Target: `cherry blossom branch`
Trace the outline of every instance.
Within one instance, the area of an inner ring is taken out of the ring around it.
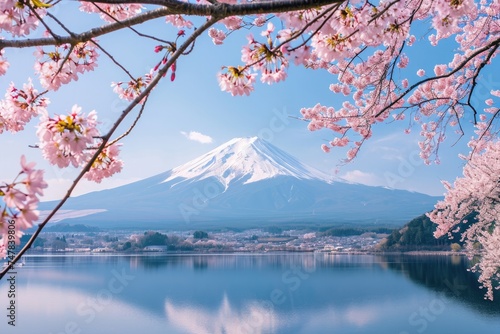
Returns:
[[[493,55],[500,45],[498,44],[491,49],[486,58],[479,66],[474,75],[472,79],[472,86],[470,90],[469,89],[469,94],[467,102],[467,104],[473,111],[474,120],[474,124],[477,124],[477,111],[473,105],[472,105],[471,101],[474,90],[477,84],[477,78],[479,74],[484,67],[491,59]]]
[[[43,19],[38,13],[35,9],[31,4],[30,1],[26,1],[25,5],[27,5],[30,10],[37,18],[42,24],[50,35],[51,35],[55,38],[57,36]]]
[[[256,14],[280,13],[314,8],[336,3],[344,3],[346,0],[279,0],[266,2],[238,3],[234,4],[222,3],[217,2],[214,4],[209,5],[185,2],[174,0],[141,0],[137,1],[133,0],[103,0],[99,3],[115,4],[134,3],[164,6],[168,8],[175,14],[180,14],[200,16],[215,16],[221,18],[231,16],[240,16]],[[94,2],[89,0],[82,0],[85,2]]]
[[[296,39],[304,33],[307,29],[309,27],[329,12],[334,11],[329,14],[314,32],[300,44],[288,50],[290,52],[294,51],[307,44],[311,40],[313,36],[319,32],[333,15],[335,10],[339,8],[340,4],[329,7],[305,25],[302,29],[297,32],[295,37],[291,37],[283,42],[282,44],[285,44],[291,41]]]
[[[141,37],[147,38],[160,42],[164,43],[168,43],[168,42],[157,37],[146,34],[141,33],[137,30],[130,26],[127,26],[127,28],[134,32],[137,35]],[[113,21],[117,23],[120,23],[120,21],[110,14],[108,13],[99,6],[98,4],[94,3],[94,6],[104,15],[109,18]]]
[[[94,38],[135,25],[139,24],[168,15],[173,14],[171,10],[167,8],[159,8],[127,19],[100,27],[94,28],[82,33],[68,36],[61,36],[57,35],[51,38],[51,37],[30,39],[14,39],[10,40],[4,39],[5,40],[0,39],[0,50],[6,48],[23,48],[37,46],[42,46],[66,44],[75,44],[88,41]]]
[[[493,48],[497,49],[500,44],[500,38],[495,40],[481,48],[477,49],[451,71],[445,74],[432,77],[421,80],[415,83],[408,88],[396,99],[388,105],[375,115],[377,117],[381,115],[385,112],[390,109],[398,102],[405,97],[405,96],[416,88],[427,82],[449,77],[457,72],[463,68],[473,59],[477,56],[486,51]]]
[[[124,20],[100,27],[94,28],[85,32],[68,36],[60,36],[56,34],[51,38],[0,40],[0,50],[11,47],[20,48],[39,46],[81,43],[106,34],[161,17],[173,14],[182,14],[204,16],[212,16],[221,19],[229,16],[274,13],[283,12],[313,8],[336,3],[340,4],[345,0],[285,0],[261,3],[241,4],[235,4],[217,3],[214,5],[204,5],[179,2],[174,0],[160,1],[147,1],[143,2],[139,1],[119,0],[104,0],[98,2],[107,4],[128,3],[155,4],[169,7],[165,8],[160,8],[146,12]]]
[[[108,52],[98,43],[94,41],[91,42],[98,47],[113,63],[121,69],[130,77],[132,81],[137,82],[137,79],[133,77],[131,73],[122,65],[115,59],[113,55],[112,55]]]
[[[74,180],[64,196],[56,206],[38,226],[36,230],[26,244],[16,255],[11,261],[9,261],[7,266],[0,271],[0,281],[7,273],[31,247],[38,236],[46,225],[70,197],[74,189],[84,176],[90,169],[92,165],[106,146],[111,137],[118,127],[135,107],[149,95],[152,90],[160,81],[172,65],[193,42],[205,31],[219,20],[213,17],[208,20],[199,28],[195,30],[177,50],[173,53],[171,57],[158,71],[154,78],[141,94],[138,95],[122,112],[122,113],[105,136],[102,137],[102,142],[88,162],[82,169],[78,176]]]
[[[111,145],[128,136],[135,127],[142,115],[148,100],[149,96],[146,96],[143,103],[142,104],[138,114],[135,119],[131,126],[121,135],[115,139],[110,142],[109,145]]]

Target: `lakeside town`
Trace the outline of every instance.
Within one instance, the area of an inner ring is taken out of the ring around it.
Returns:
[[[363,252],[372,251],[388,235],[387,233],[365,232],[358,235],[334,236],[324,232],[305,232],[301,230],[283,230],[275,227],[266,229],[253,229],[241,231],[219,231],[215,232],[195,231],[175,231],[171,232],[153,231],[114,231],[46,232],[42,238],[38,238],[29,251],[31,253],[88,253],[141,252],[266,252],[280,251],[301,252]]]

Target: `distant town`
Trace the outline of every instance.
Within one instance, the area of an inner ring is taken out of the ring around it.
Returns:
[[[349,228],[330,230],[319,232],[305,232],[301,230],[283,230],[277,227],[270,227],[262,229],[253,229],[241,231],[222,231],[208,232],[200,230],[194,231],[175,231],[171,232],[151,231],[48,231],[38,238],[32,246],[28,253],[99,253],[166,252],[200,252],[204,253],[225,252],[271,252],[275,251],[308,252],[320,251],[325,252],[364,252],[373,250],[383,239],[387,237],[390,230],[384,229],[377,231],[364,232]],[[29,235],[25,235],[22,241],[27,242]]]
[[[29,253],[132,253],[165,252],[219,253],[240,252],[274,252],[278,251],[295,252],[317,252],[350,253],[383,251],[387,252],[428,251],[460,252],[463,248],[459,233],[451,239],[447,237],[435,238],[434,233],[436,227],[426,215],[417,217],[401,227],[367,226],[339,225],[341,226],[306,228],[296,228],[281,226],[271,226],[249,229],[193,230],[174,231],[156,230],[104,230],[96,227],[79,224],[73,225],[63,223],[47,227],[42,235],[37,238],[31,247]],[[27,234],[22,237],[20,247],[27,243],[31,235]]]

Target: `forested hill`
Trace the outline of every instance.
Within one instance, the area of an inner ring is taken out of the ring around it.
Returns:
[[[455,234],[454,238],[450,239],[446,236],[436,239],[433,234],[435,232],[437,225],[435,224],[424,214],[412,220],[401,228],[396,229],[379,245],[380,250],[389,251],[429,250],[451,250],[451,244],[454,243],[461,245],[460,238],[461,232]],[[470,215],[468,224],[462,224],[462,231],[470,225],[470,222],[474,221],[474,216]]]

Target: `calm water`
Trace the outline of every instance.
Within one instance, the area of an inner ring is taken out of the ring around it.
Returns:
[[[500,333],[500,294],[494,302],[484,301],[473,274],[467,272],[465,259],[458,257],[421,256],[417,257],[352,255],[300,254],[268,254],[260,255],[83,256],[28,257],[25,266],[16,271],[16,327],[7,326],[8,281],[0,281],[0,333],[49,334],[173,333],[206,333],[211,334],[234,333],[381,333],[385,334],[434,333]]]

